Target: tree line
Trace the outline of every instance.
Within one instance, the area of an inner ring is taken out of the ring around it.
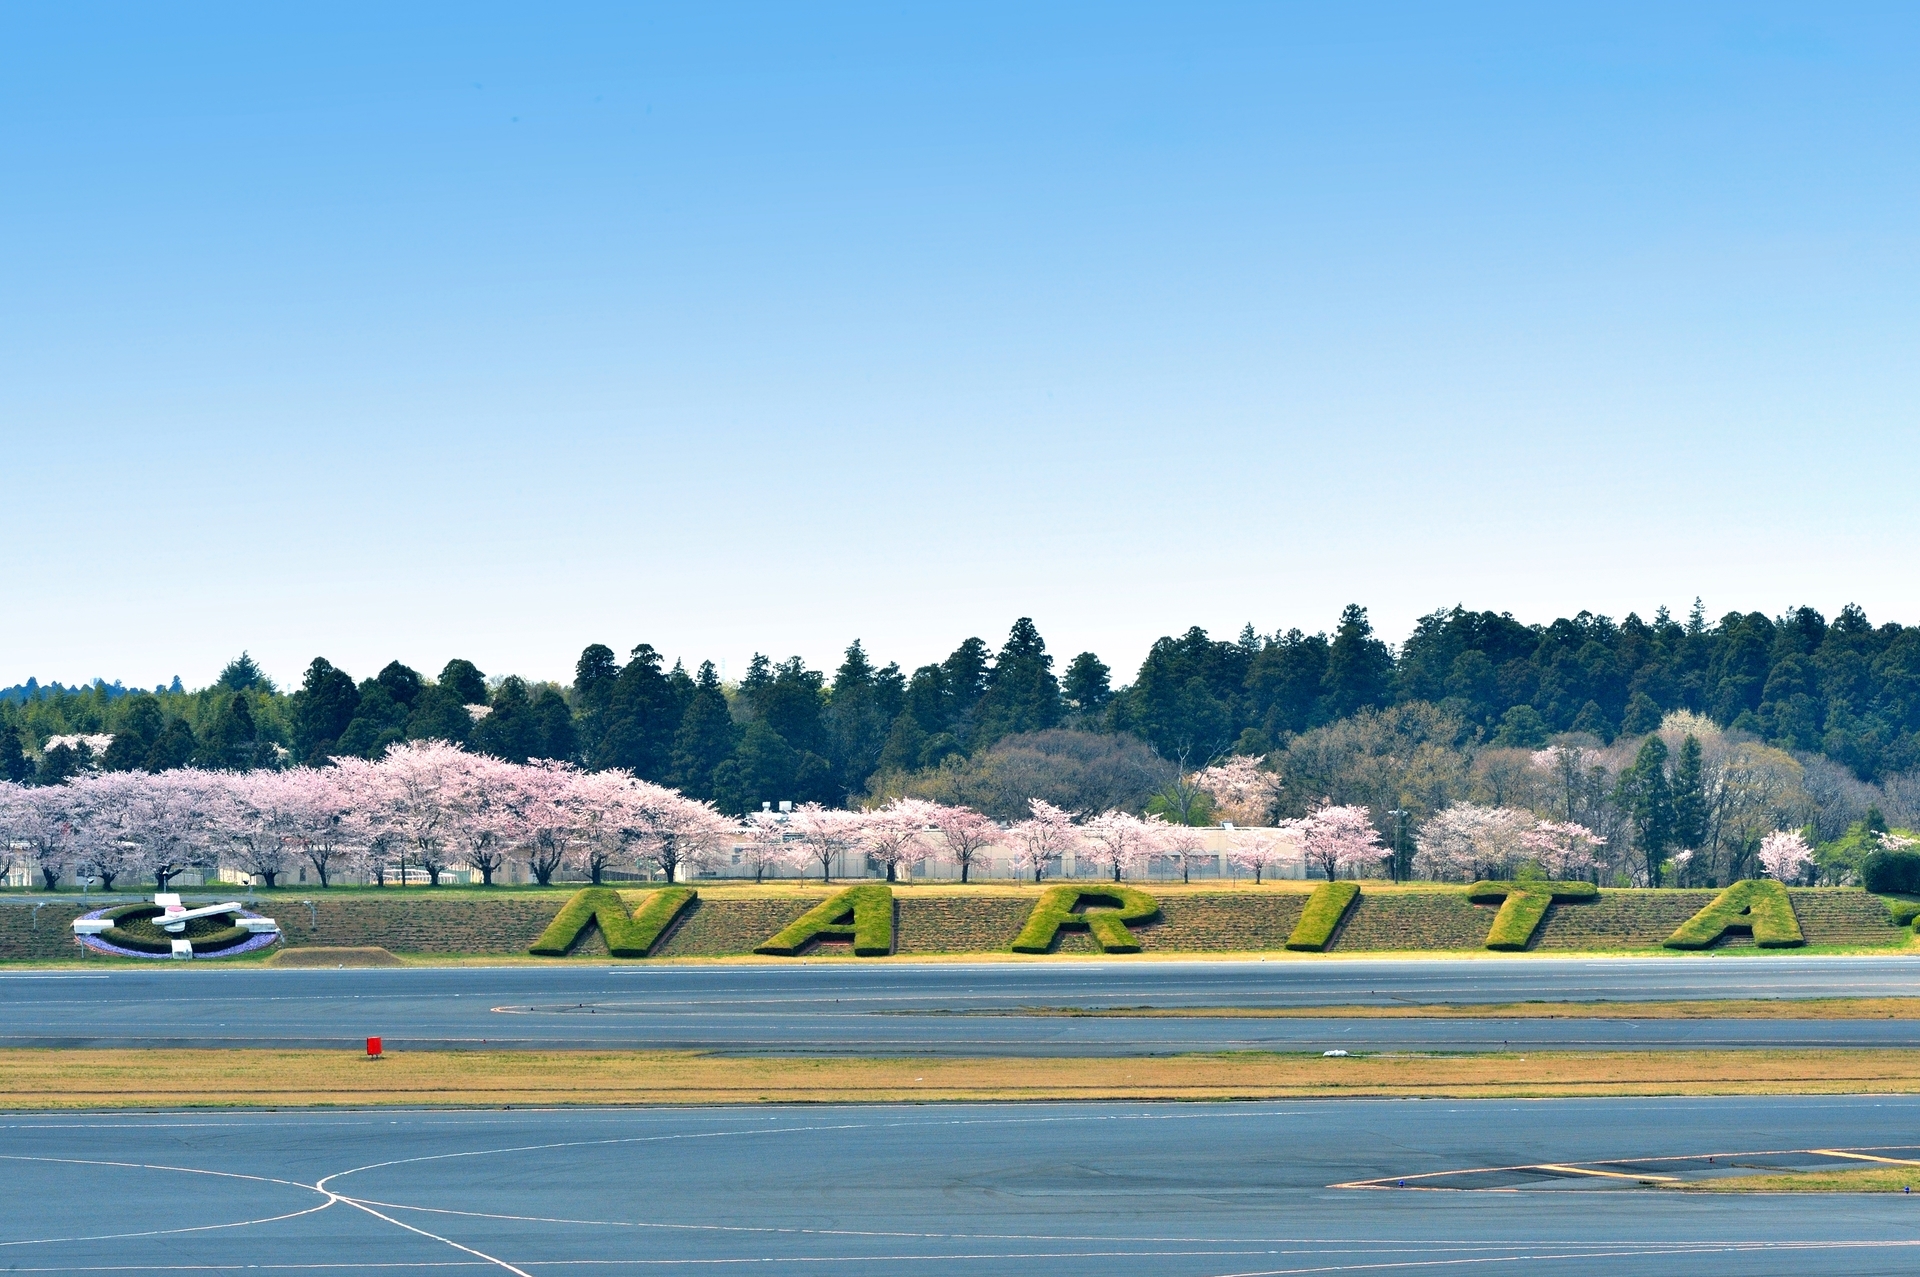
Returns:
[[[998,649],[970,637],[942,661],[911,670],[875,662],[856,640],[832,672],[757,654],[737,683],[723,684],[710,661],[690,672],[643,642],[621,655],[597,642],[580,653],[570,685],[486,676],[471,661],[452,659],[433,677],[396,662],[361,680],[317,657],[291,692],[278,690],[244,654],[201,691],[48,690],[0,702],[0,778],[52,782],[87,768],[156,770],[180,764],[234,771],[323,761],[330,757],[378,758],[395,741],[446,740],[515,763],[544,757],[627,771],[737,814],[781,799],[845,807],[857,797],[958,786],[1032,740],[1054,741],[1040,762],[1104,751],[1151,792],[1171,773],[1232,754],[1280,757],[1385,716],[1416,737],[1458,752],[1537,749],[1570,733],[1603,748],[1645,737],[1676,711],[1794,757],[1832,760],[1859,783],[1890,784],[1920,766],[1920,627],[1872,623],[1851,604],[1830,621],[1806,606],[1782,614],[1730,613],[1710,623],[1698,603],[1684,622],[1659,609],[1650,621],[1585,613],[1544,626],[1458,607],[1426,615],[1397,649],[1375,635],[1363,607],[1348,606],[1330,632],[1259,634],[1249,625],[1231,642],[1195,629],[1156,641],[1130,682],[1117,688],[1096,653],[1079,653],[1060,672],[1031,620],[1019,620]],[[1144,743],[1145,758],[1122,745],[1062,744],[1061,731]],[[113,737],[96,758],[86,742],[47,744],[91,732]]]

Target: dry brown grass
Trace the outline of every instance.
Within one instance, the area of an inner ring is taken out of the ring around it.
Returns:
[[[1872,998],[1752,999],[1638,1002],[1552,1002],[1309,1006],[1277,1008],[1242,1007],[1110,1008],[1025,1008],[1020,1014],[1043,1017],[1084,1018],[1244,1018],[1248,1019],[1323,1018],[1368,1019],[1604,1019],[1627,1020],[1755,1019],[1804,1020],[1871,1020],[1920,1019],[1920,998],[1882,997]]]
[[[1817,1193],[1901,1193],[1920,1184],[1920,1166],[1876,1166],[1849,1170],[1815,1170],[1774,1174],[1724,1177],[1677,1186],[1691,1191]]]
[[[0,1050],[0,1104],[12,1109],[214,1106],[520,1105],[1011,1100],[1197,1100],[1385,1096],[1485,1097],[1862,1093],[1920,1093],[1920,1050],[1474,1054],[1459,1056],[1359,1056],[1344,1058],[1256,1053],[1108,1059],[842,1059],[728,1057],[679,1052],[618,1053],[434,1052],[392,1054],[376,1063],[350,1051],[232,1050]]]

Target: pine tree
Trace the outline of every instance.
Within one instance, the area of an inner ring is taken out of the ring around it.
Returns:
[[[1705,837],[1706,815],[1702,773],[1702,748],[1695,736],[1689,733],[1683,740],[1674,764],[1672,782],[1673,836],[1676,847],[1686,849],[1700,849]]]
[[[1374,637],[1366,609],[1356,605],[1348,605],[1343,611],[1329,653],[1323,686],[1332,713],[1337,717],[1349,716],[1359,710],[1385,704],[1393,668],[1393,656],[1386,644]]]
[[[700,665],[694,691],[676,734],[673,748],[670,783],[692,797],[703,800],[714,797],[714,777],[717,768],[733,754],[739,735],[712,661]]]
[[[982,747],[1010,734],[1040,731],[1058,725],[1063,715],[1059,686],[1052,670],[1052,659],[1030,617],[1017,620],[996,659],[980,704],[975,748]]]
[[[1650,736],[1639,750],[1634,763],[1619,779],[1616,798],[1626,810],[1633,828],[1635,844],[1643,858],[1648,886],[1659,887],[1666,856],[1674,845],[1674,814],[1672,794],[1666,770],[1668,751],[1658,736]]]

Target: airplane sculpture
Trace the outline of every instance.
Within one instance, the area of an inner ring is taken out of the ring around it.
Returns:
[[[243,916],[246,907],[236,901],[189,909],[184,907],[177,893],[155,893],[154,902],[163,911],[150,921],[172,936],[172,957],[189,958],[193,956],[192,944],[183,935],[188,923],[196,919],[223,916],[234,916],[234,925],[253,934],[278,932],[277,924],[272,918]],[[104,918],[83,918],[74,920],[72,927],[75,935],[100,935],[115,926],[115,920]]]

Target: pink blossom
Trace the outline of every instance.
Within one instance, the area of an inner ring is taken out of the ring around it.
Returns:
[[[969,808],[936,804],[930,818],[932,824],[939,832],[948,850],[960,868],[960,879],[963,883],[968,881],[973,861],[983,849],[996,843],[1005,833],[996,823],[984,815]]]
[[[1382,845],[1365,808],[1357,806],[1327,805],[1296,821],[1284,822],[1279,828],[1298,840],[1307,861],[1320,869],[1328,880],[1336,879],[1342,870],[1356,877],[1363,871],[1377,871],[1381,860],[1391,852]]]
[[[1008,830],[1014,849],[1013,864],[1017,876],[1031,870],[1036,882],[1042,881],[1045,871],[1079,843],[1081,833],[1072,823],[1073,815],[1041,799],[1029,799],[1031,818],[1016,823]]]
[[[1784,883],[1798,882],[1804,879],[1813,863],[1813,855],[1802,834],[1797,831],[1777,830],[1768,834],[1762,839],[1757,855],[1759,862],[1768,875]]]

